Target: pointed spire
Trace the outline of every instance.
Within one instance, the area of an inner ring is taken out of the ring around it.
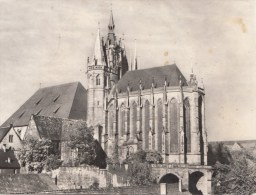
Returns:
[[[133,68],[132,57],[131,50],[130,51],[130,71],[134,69]]]
[[[114,31],[115,26],[114,22],[112,9],[111,7],[110,18],[108,27],[109,31],[110,34],[110,32],[113,33]]]
[[[136,40],[135,38],[135,43],[134,56],[134,69],[137,70],[138,69],[137,58],[137,50],[136,45],[137,47]]]
[[[203,78],[201,78],[201,86],[204,90],[204,85]]]
[[[94,53],[92,63],[92,65],[105,65],[105,63],[103,59],[103,50],[101,42],[100,33],[100,29],[98,29],[96,37],[95,45],[94,49]]]

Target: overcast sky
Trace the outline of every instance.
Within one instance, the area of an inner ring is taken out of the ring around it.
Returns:
[[[116,26],[116,34],[120,37],[124,37],[128,56],[134,48],[134,39],[137,39],[137,48],[139,68],[145,68],[166,65],[175,62],[188,79],[192,63],[199,82],[203,79],[206,90],[206,122],[209,140],[256,139],[256,94],[256,4],[254,0],[164,0],[136,0],[126,1],[56,0],[0,0],[0,123],[2,123],[28,99],[41,85],[42,87],[75,81],[79,81],[86,85],[85,73],[87,56],[92,57],[95,35],[100,22],[101,35],[106,35],[110,12],[111,2]]]

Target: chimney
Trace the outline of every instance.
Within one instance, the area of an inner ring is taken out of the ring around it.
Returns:
[[[6,144],[3,144],[3,151],[6,152]]]

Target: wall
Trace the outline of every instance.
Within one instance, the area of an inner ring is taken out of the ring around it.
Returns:
[[[108,175],[106,170],[102,170],[96,167],[89,166],[86,166],[82,167],[61,167],[56,171],[54,172],[52,177],[56,177],[57,175],[57,184],[60,189],[73,189],[88,188],[95,183],[99,183],[99,187],[106,187],[107,185],[107,179]]]
[[[23,193],[30,192],[39,192],[45,190],[57,190],[58,188],[54,184],[51,179],[48,175],[40,174],[0,174],[0,184],[1,182],[0,189],[0,194],[16,193],[23,192]]]

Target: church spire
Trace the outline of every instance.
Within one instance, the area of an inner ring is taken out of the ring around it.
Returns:
[[[135,45],[134,58],[134,69],[137,70],[138,69],[138,65],[137,62],[138,64],[137,59],[137,49],[136,45],[137,47],[136,40],[135,38]]]
[[[109,31],[109,33],[114,33],[115,23],[114,25],[113,13],[111,8],[110,18],[108,27]]]
[[[94,50],[94,54],[93,58],[92,65],[105,65],[103,57],[103,51],[100,35],[100,30],[99,27],[97,33],[96,38]]]

